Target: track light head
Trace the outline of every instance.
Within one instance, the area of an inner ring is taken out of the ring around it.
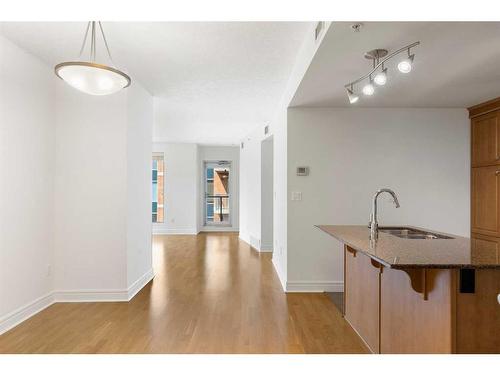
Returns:
[[[359,100],[359,96],[355,94],[352,89],[347,89],[348,95],[349,100],[350,104],[354,104],[355,103]]]
[[[375,91],[375,89],[372,83],[372,80],[370,80],[370,82],[363,87],[362,91],[364,95],[369,96],[373,95]]]
[[[402,73],[406,74],[412,71],[412,65],[414,58],[414,54],[411,55],[409,55],[408,58],[405,59],[398,63],[398,70]]]
[[[383,68],[381,72],[377,73],[375,77],[374,76],[374,81],[377,85],[381,86],[386,84],[387,80],[387,68]]]

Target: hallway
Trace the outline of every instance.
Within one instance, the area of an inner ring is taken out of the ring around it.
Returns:
[[[0,337],[0,353],[363,353],[367,351],[361,341],[345,321],[326,294],[312,293],[284,293],[273,267],[270,253],[259,253],[253,250],[235,234],[206,233],[198,235],[153,236],[153,248],[155,279],[129,302],[85,303],[56,303]]]

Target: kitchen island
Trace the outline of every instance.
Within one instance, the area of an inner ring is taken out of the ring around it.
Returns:
[[[373,353],[500,353],[500,264],[499,248],[485,246],[479,242],[462,237],[435,232],[423,239],[400,234],[405,230],[392,230],[380,227],[377,239],[370,239],[370,228],[363,226],[318,225],[318,228],[340,241],[344,246],[344,317],[358,334]],[[421,228],[404,227],[415,233],[425,233]]]

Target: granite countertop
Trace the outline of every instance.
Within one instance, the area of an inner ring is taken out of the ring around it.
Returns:
[[[370,230],[367,226],[345,225],[317,225],[318,228],[350,247],[365,254],[386,266],[394,269],[413,268],[500,268],[499,254],[495,251],[474,248],[469,238],[457,236],[430,230],[430,232],[446,235],[452,237],[451,239],[405,239],[379,231],[378,240],[370,241]],[[421,230],[423,228],[407,227]]]

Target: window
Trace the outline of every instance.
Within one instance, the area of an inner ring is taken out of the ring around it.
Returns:
[[[204,219],[205,225],[230,225],[230,196],[229,192],[230,170],[230,162],[222,161],[217,162],[205,162],[205,217]]]
[[[153,153],[152,164],[152,223],[164,223],[164,159],[163,153]]]

